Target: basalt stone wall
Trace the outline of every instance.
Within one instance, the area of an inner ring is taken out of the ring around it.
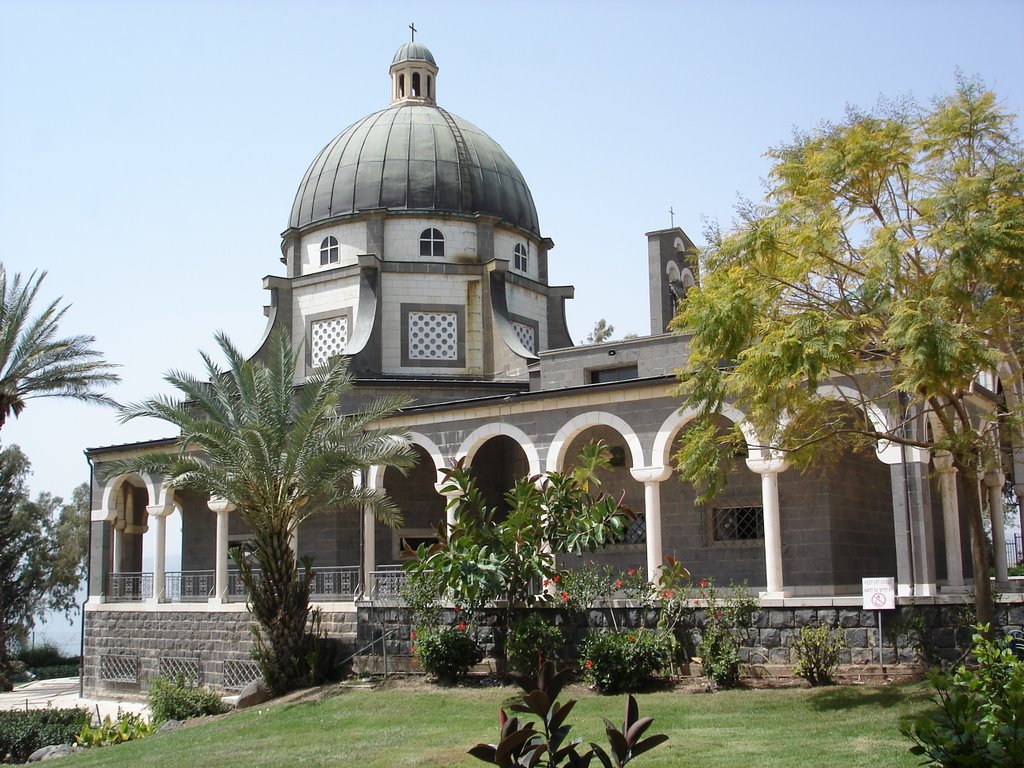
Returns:
[[[878,613],[851,607],[770,607],[759,609],[741,647],[741,659],[750,664],[792,664],[796,659],[789,648],[802,627],[815,622],[826,623],[843,636],[847,646],[841,657],[842,664],[865,665],[878,663]],[[973,613],[971,606],[966,604],[903,605],[882,615],[882,663],[916,665],[958,659],[971,644]],[[358,608],[357,643],[360,648],[370,647],[361,669],[381,671],[381,658],[386,654],[389,671],[416,670],[411,663],[414,642],[409,612],[398,606],[364,606]],[[572,653],[589,631],[657,627],[658,612],[626,607],[590,611],[589,616],[573,615],[558,609],[541,609],[561,630]],[[505,614],[489,610],[468,621],[468,630],[477,631],[489,658],[503,657]],[[677,628],[677,636],[688,656],[695,656],[705,618],[704,609],[696,609]],[[1002,631],[1024,630],[1024,605],[1016,603],[997,607],[997,619]],[[452,627],[467,620],[465,615],[447,611],[442,620]]]
[[[144,695],[152,679],[160,675],[183,676],[188,681],[227,693],[236,692],[259,676],[252,658],[251,616],[245,611],[105,610],[88,610],[85,615],[85,642],[83,660],[84,686],[88,694]],[[322,618],[322,631],[340,646],[338,651],[346,656],[351,655],[355,632],[355,614],[350,612],[325,611]]]

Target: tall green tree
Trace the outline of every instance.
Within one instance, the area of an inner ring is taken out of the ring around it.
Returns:
[[[11,643],[23,641],[41,613],[46,610],[62,611],[69,616],[76,607],[75,594],[85,575],[88,514],[88,486],[76,488],[74,503],[65,505],[61,498],[42,492],[34,502],[30,499],[26,481],[31,463],[15,444],[0,452],[0,556],[0,690],[11,690],[9,648]]]
[[[989,622],[993,611],[979,484],[981,473],[1001,467],[1000,445],[1020,433],[1021,341],[1024,337],[1024,161],[1013,118],[981,84],[960,78],[954,93],[924,106],[885,103],[872,111],[850,110],[842,123],[822,125],[767,153],[774,160],[764,204],[743,206],[732,232],[711,231],[702,258],[703,283],[690,293],[672,328],[690,335],[690,355],[681,371],[680,392],[701,415],[684,436],[679,458],[682,472],[710,498],[722,484],[719,459],[732,449],[715,429],[714,418],[726,401],[742,410],[766,447],[800,464],[830,455],[837,444],[866,449],[880,441],[948,452],[957,471],[969,529],[978,619]],[[831,407],[837,393],[819,393],[820,384],[842,382],[847,409]],[[1003,391],[990,393],[977,380],[992,372],[1001,376]],[[873,407],[894,416],[885,424],[875,423],[866,416]]]
[[[92,348],[94,337],[84,335],[59,337],[59,324],[68,307],[60,306],[61,298],[54,300],[33,317],[33,306],[46,273],[32,273],[26,280],[16,273],[11,280],[0,263],[0,430],[11,415],[19,416],[30,399],[44,397],[63,397],[110,405],[117,404],[98,390],[120,380],[111,365],[103,360],[101,353]]]
[[[315,512],[345,507],[372,510],[381,521],[395,525],[401,515],[384,492],[352,485],[352,473],[375,464],[408,468],[415,458],[405,432],[373,426],[378,420],[394,413],[406,401],[398,398],[381,399],[360,410],[345,414],[345,400],[354,385],[344,358],[337,357],[314,373],[303,386],[294,386],[297,358],[286,335],[277,332],[271,340],[267,362],[245,359],[222,333],[215,337],[226,362],[224,369],[204,352],[205,378],[173,371],[164,378],[183,396],[179,399],[160,396],[124,408],[122,420],[152,416],[180,429],[179,451],[172,453],[152,453],[113,464],[111,472],[137,471],[161,474],[169,487],[187,487],[231,502],[251,529],[252,559],[237,557],[240,573],[249,590],[249,604],[255,619],[256,657],[267,684],[277,694],[306,683],[310,584],[314,574],[308,561],[302,573],[289,541],[299,522]]]

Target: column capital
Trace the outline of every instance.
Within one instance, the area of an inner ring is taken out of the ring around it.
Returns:
[[[234,511],[236,508],[235,504],[221,497],[215,497],[210,498],[207,503],[208,508],[215,513],[228,512]]]
[[[434,487],[437,493],[449,500],[460,498],[465,494],[461,489],[457,489],[446,492],[443,490],[449,485],[446,483],[436,483]]]
[[[662,482],[668,479],[671,475],[672,469],[666,466],[649,466],[647,467],[631,467],[630,472],[634,480],[644,483],[655,482]]]
[[[786,459],[782,458],[766,458],[748,457],[745,462],[750,470],[760,475],[774,474],[778,474],[788,469],[790,465]]]
[[[936,472],[941,474],[946,473],[955,473],[958,471],[953,464],[952,455],[947,451],[938,451],[933,453],[933,461]]]
[[[149,515],[155,517],[166,517],[174,511],[174,506],[170,503],[165,504],[146,505],[146,510]]]
[[[985,473],[983,478],[985,486],[989,488],[1002,488],[1005,482],[1005,474],[1000,470],[990,470]]]

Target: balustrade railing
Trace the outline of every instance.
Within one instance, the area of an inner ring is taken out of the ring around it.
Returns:
[[[211,570],[205,571],[193,571],[167,572],[165,579],[165,599],[169,602],[204,602],[214,595],[215,589],[215,572]]]
[[[178,571],[165,573],[164,600],[168,602],[205,602],[216,594],[216,573],[212,570],[197,571]],[[313,599],[352,600],[360,591],[359,566],[333,566],[329,567],[315,567],[310,593]],[[108,578],[107,600],[111,602],[123,602],[140,601],[154,597],[154,577],[152,572],[135,573],[111,573]],[[242,602],[246,600],[247,592],[238,570],[229,570],[227,577],[227,602]],[[388,569],[380,573],[392,574],[392,581],[403,576],[402,571]],[[386,595],[398,597],[398,585],[392,585]],[[254,569],[253,574],[258,579],[261,571]]]
[[[370,571],[370,587],[369,598],[374,599],[400,599],[402,587],[408,579],[408,574],[399,566],[382,566],[378,570]]]
[[[153,574],[146,572],[117,572],[109,574],[106,599],[111,602],[124,602],[139,601],[153,597]]]

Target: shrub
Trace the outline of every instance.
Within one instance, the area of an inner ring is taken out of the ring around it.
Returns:
[[[605,729],[609,744],[609,752],[591,741],[589,750],[582,751],[582,739],[568,740],[572,726],[565,721],[577,702],[571,699],[562,705],[556,699],[571,675],[571,670],[556,672],[552,662],[545,662],[537,671],[536,679],[514,672],[512,676],[525,693],[520,702],[512,703],[509,708],[512,712],[535,716],[543,730],[538,731],[534,722],[507,716],[504,709],[500,710],[500,741],[496,744],[477,744],[468,753],[486,763],[507,767],[544,766],[551,768],[589,766],[596,756],[604,768],[620,768],[636,757],[668,740],[666,734],[656,734],[643,738],[653,721],[650,717],[640,718],[637,703],[631,694],[627,699],[624,721],[621,730],[605,718]]]
[[[219,714],[226,709],[219,695],[211,690],[187,683],[181,675],[174,680],[164,677],[156,677],[151,684],[147,699],[153,721],[160,724],[170,720],[184,720],[196,717]]]
[[[87,722],[82,728],[75,740],[78,745],[88,748],[105,747],[143,738],[155,732],[155,726],[151,723],[146,721],[142,715],[118,708],[116,721],[107,715],[99,725],[94,727]]]
[[[820,623],[812,623],[801,628],[791,646],[796,656],[796,662],[793,673],[809,682],[811,686],[827,685],[832,684],[834,674],[840,660],[840,656],[846,645],[844,638],[837,634],[827,625]]]
[[[934,670],[929,677],[936,691],[936,702],[940,709],[938,714],[902,723],[900,731],[914,743],[911,752],[943,767],[984,766],[990,768],[1006,768],[1024,765],[1024,662],[1017,658],[1009,646],[1009,637],[1002,643],[991,642],[986,636],[988,625],[977,627],[973,639],[972,653],[978,665],[974,670],[961,664],[951,676]]]
[[[60,666],[73,664],[77,665],[79,656],[65,656],[57,646],[49,643],[44,643],[31,648],[22,649],[14,658],[24,663],[27,668],[35,670],[43,667]]]
[[[18,710],[0,711],[0,762],[11,763],[25,763],[32,752],[46,745],[72,743],[85,725],[89,723],[90,715],[86,710],[77,708],[71,709],[48,708],[38,710],[22,711]]]
[[[465,624],[460,624],[456,627],[432,628],[421,629],[417,632],[414,650],[424,671],[435,676],[440,682],[448,684],[453,683],[468,672],[471,667],[482,660],[483,653],[472,632],[467,631]]]
[[[585,680],[600,692],[606,694],[637,691],[647,687],[657,671],[668,666],[671,660],[672,644],[670,637],[666,633],[643,629],[628,631],[599,632],[589,635],[582,644],[583,672]]]
[[[532,613],[513,623],[508,632],[505,645],[506,657],[509,670],[527,674],[535,674],[540,665],[548,658],[559,659],[564,653],[564,639],[560,629],[540,615]]]
[[[699,582],[705,605],[705,619],[702,631],[702,637],[697,649],[704,674],[714,686],[722,688],[734,687],[738,682],[740,674],[740,661],[739,649],[758,609],[758,602],[751,597],[745,586],[734,588],[731,596],[721,599],[712,585],[707,579]]]

